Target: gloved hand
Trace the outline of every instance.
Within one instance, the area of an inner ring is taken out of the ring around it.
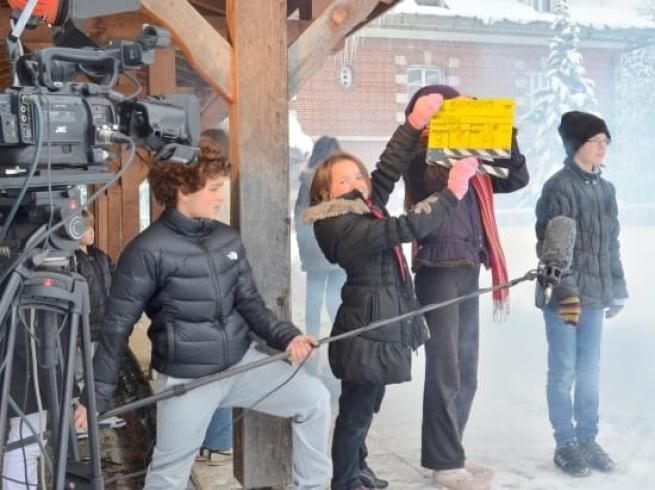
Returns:
[[[430,121],[434,114],[436,114],[441,108],[443,101],[443,95],[436,93],[422,96],[417,99],[411,112],[408,116],[407,119],[411,126],[418,130],[422,130]]]
[[[579,297],[577,296],[570,296],[563,299],[559,302],[558,313],[563,322],[568,325],[574,326],[578,325],[582,309]]]
[[[610,319],[616,316],[623,309],[624,305],[616,303],[606,309],[605,312],[605,317],[606,319]]]
[[[459,200],[461,200],[467,192],[469,184],[469,180],[474,176],[479,167],[479,161],[474,157],[469,157],[464,159],[456,161],[450,170],[448,179],[447,188],[452,191]]]

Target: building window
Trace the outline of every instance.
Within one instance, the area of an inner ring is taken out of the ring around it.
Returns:
[[[553,12],[556,4],[557,0],[520,0],[520,2],[533,7],[536,11],[541,12]]]
[[[442,67],[438,66],[423,66],[425,65],[418,66],[410,66],[407,71],[407,91],[409,98],[419,89],[424,86],[434,84],[444,84],[444,71]]]
[[[339,70],[338,75],[338,80],[340,84],[343,89],[347,90],[351,88],[354,82],[353,70],[350,66],[346,65],[342,65]]]

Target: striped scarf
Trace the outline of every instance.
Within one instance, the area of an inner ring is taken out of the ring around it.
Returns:
[[[505,256],[502,247],[495,217],[493,189],[491,179],[488,175],[476,174],[470,181],[476,195],[480,210],[482,224],[484,229],[488,254],[492,275],[493,287],[508,281],[508,276]],[[499,322],[504,320],[509,312],[509,288],[504,288],[493,292],[494,309],[493,314],[494,321]]]

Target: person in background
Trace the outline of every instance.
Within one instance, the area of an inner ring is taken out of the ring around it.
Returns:
[[[544,184],[536,209],[537,256],[541,257],[546,228],[550,220],[558,216],[567,216],[576,222],[576,234],[572,264],[552,293],[550,303],[543,308],[548,348],[547,403],[556,445],[554,463],[565,472],[574,476],[588,476],[592,468],[606,473],[613,470],[614,462],[596,440],[599,420],[599,372],[602,330],[604,318],[613,318],[622,310],[628,295],[620,254],[618,210],[615,187],[600,174],[612,136],[604,120],[592,114],[573,110],[562,115],[558,130],[563,142],[566,154],[563,167]]]
[[[391,218],[385,208],[393,188],[404,172],[419,141],[422,129],[440,108],[443,99],[438,93],[419,98],[406,121],[395,131],[371,176],[358,158],[346,153],[337,153],[318,165],[311,188],[311,206],[305,213],[306,222],[313,223],[317,240],[327,259],[343,268],[348,276],[341,292],[343,302],[339,308],[331,334],[335,336],[383,319],[391,318],[418,308],[410,273],[401,250],[401,245],[423,237],[455,211],[468,190],[468,181],[478,169],[478,160],[471,158],[455,162],[446,188],[425,198],[403,216]],[[411,353],[424,343],[428,335],[425,319],[420,315],[379,329],[329,344],[329,361],[334,375],[341,380],[342,389],[332,444],[333,471],[332,490],[345,490],[387,487],[388,482],[376,476],[367,463],[366,437],[374,415],[380,408],[387,385],[411,380]]]
[[[92,354],[96,351],[108,296],[111,288],[112,275],[116,265],[107,254],[95,246],[95,219],[92,213],[86,209],[81,212],[85,223],[85,231],[80,239],[79,248],[75,253],[77,271],[86,279],[89,293],[89,319]],[[84,378],[83,365],[81,352],[78,345],[75,361],[75,376],[77,388],[82,391],[84,385]],[[104,420],[99,424],[99,428],[123,428],[127,422],[121,417],[115,416]],[[86,431],[78,431],[78,438],[83,438],[87,436]]]
[[[426,313],[431,338],[425,344],[425,370],[421,455],[421,465],[433,471],[434,484],[459,490],[486,488],[493,473],[491,469],[467,463],[462,439],[476,393],[479,349],[479,302],[477,298]],[[494,193],[513,192],[527,185],[529,178],[525,160],[519,149],[514,129],[510,159],[494,161],[493,165],[509,168],[509,177],[505,179],[478,174],[470,182],[470,189],[452,215],[434,226],[430,233],[418,239],[413,264],[417,297],[422,304],[440,303],[478,290],[481,265],[490,269],[494,286],[507,281],[507,269],[494,212]],[[422,200],[432,193],[443,190],[447,186],[450,170],[441,166],[426,164],[427,132],[426,128],[406,173],[406,200],[411,204]],[[461,97],[457,89],[444,85],[429,85],[418,90],[407,105],[405,114],[410,114],[417,100],[427,94],[440,94],[445,100]],[[502,318],[508,311],[508,289],[500,289],[493,294],[495,318]]]
[[[300,175],[300,185],[294,209],[294,221],[297,241],[302,270],[306,272],[305,303],[305,323],[307,334],[319,338],[320,334],[322,308],[325,303],[330,323],[333,324],[340,302],[340,292],[345,279],[345,273],[339,266],[329,263],[321,251],[315,237],[312,226],[304,223],[303,214],[310,205],[310,190],[317,166],[323,161],[332,155],[341,151],[338,141],[334,138],[327,136],[321,136],[315,143],[306,168]],[[318,374],[318,355],[307,368],[314,374]]]

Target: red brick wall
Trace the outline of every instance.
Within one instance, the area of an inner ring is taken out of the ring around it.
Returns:
[[[373,165],[384,146],[384,140],[390,136],[397,125],[396,114],[404,111],[405,101],[397,101],[397,94],[406,93],[406,84],[396,82],[396,75],[406,75],[408,66],[429,64],[443,67],[447,84],[452,76],[459,77],[458,90],[479,97],[500,97],[527,98],[528,92],[526,73],[532,71],[542,71],[542,59],[548,56],[548,47],[499,45],[487,44],[430,42],[426,41],[382,39],[360,39],[353,62],[354,84],[348,91],[338,83],[339,57],[333,57],[305,84],[292,105],[297,111],[303,130],[314,138],[325,134],[363,140],[359,141],[343,141],[342,146],[360,157],[369,165]],[[614,113],[613,92],[614,68],[620,56],[618,51],[584,49],[582,53],[588,77],[596,82],[596,93],[601,105],[601,112],[609,118]],[[517,120],[525,113],[527,107],[517,105]],[[525,128],[522,146],[527,148],[529,131]],[[407,62],[403,65],[396,64],[395,58],[402,55]],[[459,59],[459,66],[449,66],[449,59]],[[372,138],[376,141],[365,141]]]

